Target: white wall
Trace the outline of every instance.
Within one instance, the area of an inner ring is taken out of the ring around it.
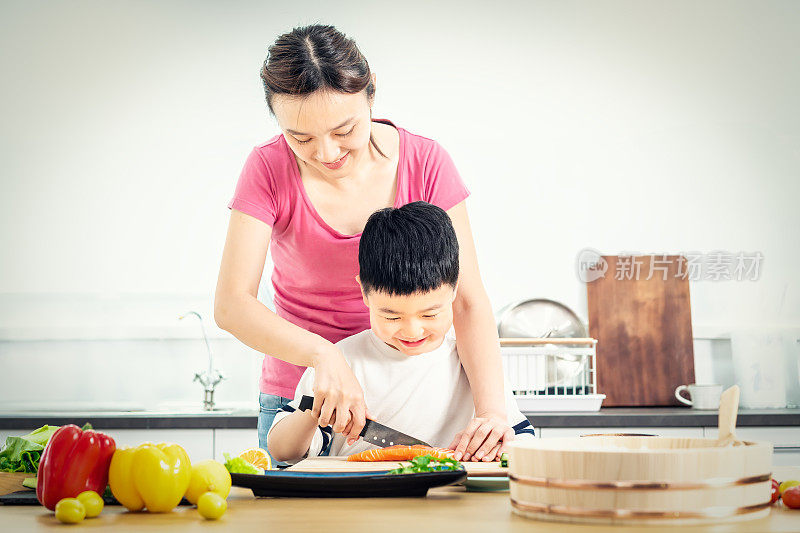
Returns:
[[[14,1],[0,5],[0,73],[0,162],[0,339],[70,336],[69,328],[172,327],[189,305],[206,313],[208,323],[228,214],[226,207],[245,157],[253,146],[278,132],[264,105],[258,72],[269,44],[279,34],[301,23],[330,22],[356,39],[378,77],[375,115],[439,141],[449,150],[473,193],[469,205],[483,276],[495,309],[519,297],[540,296],[559,299],[586,317],[585,288],[574,275],[576,253],[587,245],[605,252],[759,251],[765,255],[762,277],[756,282],[699,282],[691,284],[694,330],[728,331],[743,325],[797,326],[800,322],[800,294],[797,281],[800,180],[800,61],[796,52],[800,7],[796,2],[656,1],[487,2],[249,2]]]

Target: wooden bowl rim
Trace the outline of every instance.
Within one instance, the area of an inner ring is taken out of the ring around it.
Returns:
[[[511,448],[517,450],[532,450],[540,452],[568,453],[632,454],[638,455],[647,454],[657,455],[668,454],[679,454],[716,453],[721,450],[746,451],[771,448],[772,444],[762,441],[743,441],[745,446],[704,446],[684,448],[651,448],[627,449],[595,447],[569,447],[569,443],[587,443],[597,439],[602,439],[609,441],[624,439],[634,439],[651,443],[655,439],[673,441],[693,441],[716,442],[717,439],[674,437],[635,437],[599,436],[597,437],[565,437],[529,440],[511,443]],[[557,447],[560,443],[564,447]]]

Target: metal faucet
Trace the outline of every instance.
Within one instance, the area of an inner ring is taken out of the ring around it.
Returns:
[[[206,372],[199,373],[195,373],[193,381],[199,382],[204,388],[203,410],[210,411],[214,409],[214,392],[216,387],[224,378],[220,372],[213,368],[213,357],[209,341],[204,327],[202,318],[200,314],[194,311],[190,311],[178,318],[182,319],[190,315],[194,315],[199,319],[202,332],[208,354],[208,368]]]

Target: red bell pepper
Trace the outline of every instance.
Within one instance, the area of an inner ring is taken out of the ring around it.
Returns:
[[[105,434],[91,430],[83,430],[75,425],[65,425],[56,431],[50,439],[41,457],[37,478],[37,497],[40,503],[50,510],[54,510],[57,503],[63,498],[74,497],[84,491],[91,490],[102,496],[108,483],[109,466],[116,447],[113,438]]]

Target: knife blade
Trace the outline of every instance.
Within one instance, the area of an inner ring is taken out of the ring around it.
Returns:
[[[430,446],[429,444],[373,420],[367,419],[364,427],[360,433],[360,435],[365,441],[380,447],[386,447],[396,445],[419,445]],[[297,410],[303,411],[310,410],[313,408],[314,397],[303,395]]]

